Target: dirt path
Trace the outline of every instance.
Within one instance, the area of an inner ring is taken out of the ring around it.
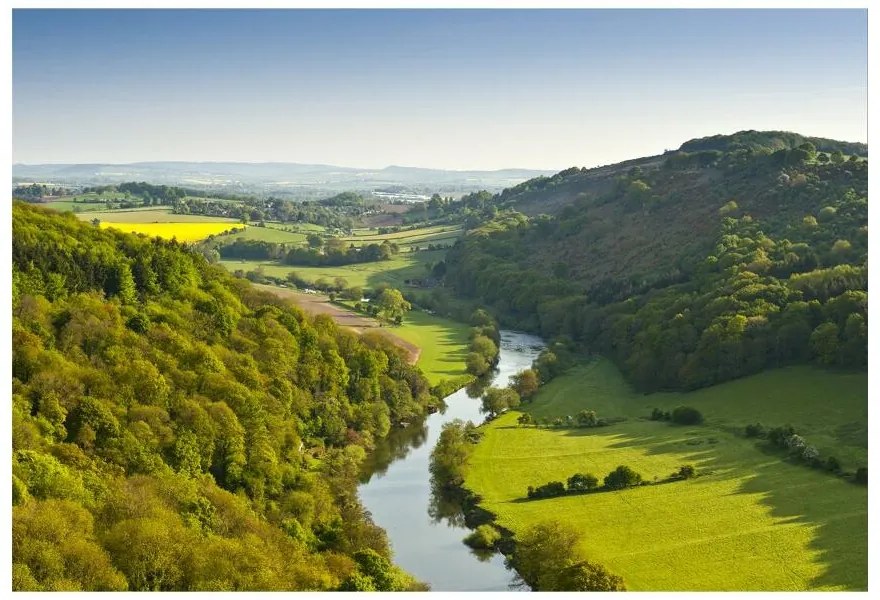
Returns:
[[[323,314],[329,315],[337,324],[353,330],[359,334],[369,331],[379,334],[407,352],[407,362],[415,365],[422,351],[419,347],[395,335],[388,328],[382,327],[379,321],[345,309],[331,303],[328,297],[322,294],[309,294],[266,284],[252,284],[258,289],[269,292],[279,297],[292,300],[297,306],[307,313],[312,315]]]

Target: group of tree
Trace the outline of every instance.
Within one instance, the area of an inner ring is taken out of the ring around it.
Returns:
[[[650,420],[657,421],[670,421],[677,424],[684,425],[697,425],[702,423],[704,418],[701,412],[693,407],[684,406],[680,406],[670,411],[664,411],[658,408],[654,408],[650,416]]]
[[[465,422],[460,419],[455,419],[444,424],[437,443],[431,452],[429,467],[432,480],[432,485],[436,488],[457,488],[464,482],[468,466],[468,460],[481,436],[476,426],[471,421]]]
[[[372,243],[361,246],[346,243],[338,238],[331,238],[325,242],[320,236],[315,235],[313,239],[317,241],[311,247],[293,246],[288,244],[238,238],[228,243],[216,237],[209,242],[218,252],[220,257],[227,259],[260,260],[277,260],[286,265],[307,266],[337,266],[389,260],[399,253],[398,245],[387,240],[381,243]]]
[[[817,448],[809,443],[790,425],[768,428],[759,423],[752,423],[745,427],[744,432],[746,437],[766,440],[771,446],[784,451],[788,457],[815,469],[825,470],[832,474],[850,477],[857,483],[867,484],[867,467],[859,467],[855,473],[845,471],[838,459],[833,456],[823,457]]]
[[[555,215],[528,216],[513,211],[519,201],[538,203],[548,192],[542,190],[497,193],[491,201],[502,210],[460,241],[447,255],[446,287],[489,308],[506,325],[541,334],[546,338],[565,337],[580,348],[610,356],[639,391],[694,389],[786,364],[812,362],[820,365],[862,369],[867,365],[867,159],[821,161],[809,141],[771,151],[747,148],[704,150],[718,153],[714,159],[670,168],[620,168],[606,186],[590,187],[599,176],[573,169],[557,178],[554,189],[565,189],[574,200]]]
[[[546,521],[537,523],[527,528],[516,538],[514,551],[507,560],[507,565],[515,568],[519,579],[535,591],[622,591],[626,589],[622,578],[611,573],[602,565],[583,559],[579,554],[577,549],[581,541],[581,534],[569,526],[558,521]]]
[[[599,480],[595,475],[588,473],[577,473],[568,478],[567,484],[560,481],[552,481],[537,487],[529,486],[526,495],[527,499],[536,499],[551,498],[571,494],[577,494],[589,492],[613,491],[641,485],[643,481],[642,476],[626,465],[620,465],[604,477],[603,485],[599,486]],[[686,465],[678,472],[669,477],[673,479],[691,478],[695,473],[692,466]]]
[[[179,214],[193,214],[224,217],[237,219],[243,222],[256,222],[275,221],[283,224],[292,223],[310,223],[333,229],[350,232],[356,220],[369,211],[374,209],[376,203],[351,192],[346,192],[329,198],[317,200],[294,201],[271,196],[264,198],[252,196],[237,196],[234,201],[216,198],[196,197],[194,193],[173,202],[173,212]]]
[[[497,322],[485,309],[477,309],[470,317],[471,330],[466,365],[468,373],[478,377],[482,377],[491,371],[497,365],[500,349],[500,330]]]
[[[59,197],[70,193],[69,189],[57,186],[49,186],[45,184],[35,183],[28,185],[21,185],[13,188],[12,196],[15,198],[33,202],[47,198]]]
[[[361,459],[396,422],[417,420],[434,400],[422,372],[407,363],[405,354],[381,336],[346,332],[325,316],[309,317],[290,303],[234,277],[182,244],[90,227],[74,217],[15,202],[13,212],[12,283],[12,535],[13,588],[17,590],[187,590],[419,589],[419,584],[389,564],[390,551],[384,532],[373,524],[356,494]]]

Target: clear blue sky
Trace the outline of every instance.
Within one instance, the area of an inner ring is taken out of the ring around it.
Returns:
[[[689,138],[746,129],[780,129],[852,141],[867,141],[867,13],[863,10],[644,11],[636,10],[248,11],[216,10],[15,10],[13,14],[13,161],[18,162],[129,162],[146,160],[273,161],[323,163],[374,168],[392,164],[455,169],[521,167],[556,169],[604,164],[674,148]]]

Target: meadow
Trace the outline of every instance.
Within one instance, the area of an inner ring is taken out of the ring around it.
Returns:
[[[238,220],[222,217],[216,217],[200,215],[180,214],[172,213],[168,207],[159,206],[155,207],[144,207],[133,209],[121,209],[97,211],[91,211],[86,214],[82,213],[77,215],[81,220],[90,221],[97,219],[114,223],[136,223],[140,224],[155,223],[225,223],[228,228],[241,225]]]
[[[425,374],[432,386],[446,379],[454,379],[467,375],[465,360],[468,350],[470,329],[468,325],[419,311],[410,311],[405,317],[402,325],[389,328],[391,333],[419,347],[421,351],[417,364]]]
[[[790,423],[825,455],[834,454],[848,471],[865,464],[866,438],[857,425],[866,423],[867,379],[865,374],[835,374],[802,367],[772,371],[686,394],[639,395],[630,390],[612,364],[598,359],[547,384],[526,410],[536,416],[562,416],[586,409],[596,410],[600,417],[626,417],[626,421],[603,428],[551,430],[517,426],[518,411],[511,411],[482,428],[486,434],[474,451],[465,485],[483,498],[481,505],[496,515],[499,524],[516,532],[539,520],[559,518],[585,534],[580,551],[624,578],[629,590],[862,590],[867,588],[867,489],[827,473],[791,463],[737,433],[741,425],[757,421],[770,425]],[[628,490],[524,502],[527,487],[567,478],[577,472],[593,473],[600,478],[622,463],[631,467],[649,481],[662,480],[684,464],[694,464],[699,476],[692,480],[650,485]],[[698,408],[707,419],[702,426],[681,426],[646,419],[653,407],[668,409],[684,404]]]
[[[262,267],[266,275],[284,278],[291,272],[295,272],[304,280],[314,282],[322,278],[332,283],[338,277],[344,278],[349,286],[357,286],[370,288],[384,282],[393,287],[401,289],[406,288],[406,279],[423,278],[427,273],[425,263],[433,264],[443,259],[445,255],[445,250],[439,251],[403,252],[389,260],[340,266],[320,266],[312,267],[293,265],[287,265],[271,261],[253,261],[234,259],[219,261],[222,265],[232,272],[240,269],[246,272]]]
[[[154,223],[132,222],[123,222],[119,223],[102,221],[99,225],[103,228],[113,228],[130,233],[143,234],[153,237],[159,237],[167,239],[175,238],[181,242],[195,242],[206,238],[210,235],[216,235],[231,228],[229,223],[200,222],[164,222]]]

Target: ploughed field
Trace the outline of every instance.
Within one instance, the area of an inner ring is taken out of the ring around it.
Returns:
[[[606,427],[585,429],[545,429],[517,425],[518,411],[510,411],[482,428],[486,433],[474,452],[465,485],[482,497],[482,506],[496,515],[498,523],[515,533],[536,522],[556,518],[583,533],[582,554],[623,577],[629,590],[863,590],[867,588],[867,488],[820,470],[786,461],[783,452],[765,448],[764,442],[742,436],[745,424],[760,422],[769,428],[790,423],[823,457],[835,456],[848,472],[867,464],[867,374],[836,374],[801,366],[776,370],[690,393],[641,395],[631,391],[611,363],[600,359],[576,368],[542,388],[534,402],[523,408],[537,417],[574,415],[581,410],[595,410],[601,418],[623,417],[627,420]],[[648,481],[664,479],[684,464],[694,464],[698,478],[619,491],[525,501],[527,487],[565,479],[576,473],[592,473],[601,479],[618,465],[629,465]],[[648,420],[654,407],[669,411],[682,404],[701,410],[707,422],[695,427]]]

